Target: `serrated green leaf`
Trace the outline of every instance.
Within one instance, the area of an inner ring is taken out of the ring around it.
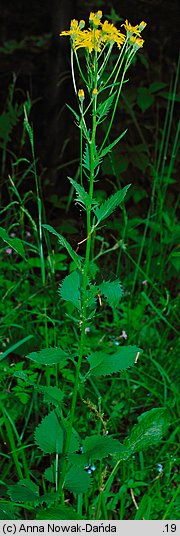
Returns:
[[[85,148],[83,155],[83,165],[90,173],[90,154],[89,145],[90,144],[86,143]]]
[[[86,437],[84,442],[83,445],[83,450],[85,455],[87,454],[90,459],[96,460],[100,460],[109,455],[123,451],[124,451],[124,446],[117,440],[111,437],[107,436],[93,435],[95,436],[90,436]]]
[[[161,439],[164,433],[166,433],[168,427],[168,423],[167,412],[166,408],[154,408],[138,416],[138,423],[133,427],[129,437],[124,441],[124,445],[128,451],[132,454],[146,449],[158,443]]]
[[[80,269],[81,267],[81,258],[72,248],[68,241],[61,235],[51,226],[46,224],[43,224],[42,227],[44,228],[56,236],[57,236],[59,241],[62,246],[66,248],[70,256],[73,260],[78,268]]]
[[[116,140],[106,147],[101,151],[100,150],[99,157],[100,159],[101,157],[101,159],[108,154],[111,150],[122,138],[126,133],[127,132],[127,128]]]
[[[64,441],[66,436],[66,429],[61,425],[60,418],[58,415],[57,410],[54,410],[47,415],[47,416],[43,418],[41,422],[38,426],[35,431],[35,440],[41,450],[48,454],[55,453],[62,454],[63,450]],[[72,453],[79,449],[79,439],[75,431],[72,432],[69,450],[70,453]]]
[[[68,356],[66,352],[60,348],[46,348],[36,352],[32,352],[25,357],[39,364],[48,365],[52,366],[53,364],[57,364],[57,363],[63,366],[66,362],[68,358]]]
[[[70,506],[60,506],[56,507],[52,507],[47,509],[38,509],[38,514],[37,512],[36,519],[39,520],[66,520],[83,519],[80,515],[80,514],[75,512],[73,508]]]
[[[129,189],[130,185],[131,184],[129,184],[121,190],[117,192],[107,199],[101,206],[94,209],[93,210],[98,221],[97,222],[95,226],[96,226],[103,220],[109,217],[117,207],[121,204],[124,199],[128,189]]]
[[[121,371],[125,370],[130,366],[134,365],[137,354],[141,350],[135,346],[125,346],[119,348],[113,353],[107,354],[102,351],[98,351],[88,356],[87,361],[89,362],[90,368],[88,375],[101,376],[109,375]]]
[[[54,404],[56,406],[60,406],[64,397],[64,395],[63,393],[58,387],[54,386],[51,386],[47,387],[42,387],[42,391],[44,394],[44,401],[48,403]]]
[[[85,169],[87,169],[90,174],[91,165],[90,160],[90,150],[88,142],[87,144],[86,142],[85,149],[83,156],[83,165]],[[93,164],[94,170],[101,164],[102,160],[102,159],[101,155],[98,154],[97,147],[95,147],[94,152],[94,160]]]
[[[97,112],[98,123],[100,123],[107,115],[108,114],[113,102],[115,96],[117,92],[116,90],[113,94],[104,101],[98,105]]]
[[[45,472],[44,470],[44,475],[43,475],[45,479],[54,484],[56,480],[56,476],[55,471],[56,473],[55,465],[55,461],[50,467],[46,468]]]
[[[75,270],[69,274],[63,281],[60,285],[58,291],[62,299],[72,303],[78,310],[81,310],[81,282],[82,278],[81,273],[77,270]]]
[[[69,177],[68,178],[69,180],[72,185],[75,189],[77,194],[77,200],[80,204],[85,206],[86,208],[91,205],[94,204],[98,205],[97,204],[97,202],[91,198],[89,194],[85,191],[84,187],[82,186],[74,180]]]
[[[15,238],[10,237],[4,228],[0,227],[0,238],[19,254],[21,256],[24,258],[25,258],[25,252],[24,247],[22,242],[19,238],[15,237]]]
[[[114,308],[118,306],[123,294],[123,291],[122,286],[119,280],[117,279],[118,280],[110,281],[105,281],[99,285],[99,291],[106,297],[110,307]]]
[[[85,493],[87,491],[91,484],[91,478],[89,474],[87,474],[85,470],[75,466],[68,471],[65,478],[64,487],[70,491],[77,494],[81,493]]]
[[[37,485],[31,481],[27,479],[21,479],[17,484],[8,486],[8,493],[12,501],[17,502],[28,502],[32,503],[36,502],[39,496],[39,489]]]
[[[54,409],[52,412],[48,414],[45,418],[43,418],[40,425],[36,428],[35,433],[35,440],[38,446],[43,452],[48,454],[57,453],[59,454],[63,452],[64,436],[64,431],[60,424]]]

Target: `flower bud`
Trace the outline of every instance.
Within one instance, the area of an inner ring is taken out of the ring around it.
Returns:
[[[83,89],[79,89],[78,92],[78,98],[80,99],[81,103],[84,99],[85,98],[84,91]]]

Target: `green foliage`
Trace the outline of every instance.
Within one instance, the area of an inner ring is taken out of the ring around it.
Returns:
[[[46,509],[38,509],[38,511],[36,515],[36,519],[39,520],[65,520],[84,519],[70,506],[59,506],[58,504],[58,507],[53,507]]]
[[[65,480],[64,487],[71,492],[76,493],[86,493],[91,484],[91,479],[90,475],[85,472],[84,469],[82,469],[78,467],[71,467],[67,473],[66,474]]]
[[[38,352],[32,352],[25,357],[37,363],[38,364],[49,365],[53,365],[58,363],[59,365],[64,366],[68,358],[68,356],[66,352],[60,348],[47,348],[43,349]]]
[[[133,454],[142,451],[154,446],[159,443],[161,439],[166,433],[169,426],[168,414],[166,408],[154,408],[142,414],[138,417],[138,423],[132,429],[130,435],[124,442],[125,452],[116,457],[120,460],[129,458]]]
[[[8,493],[10,497],[13,502],[19,502],[36,503],[37,500],[38,502],[39,494],[39,487],[34,483],[30,480],[26,479],[21,479],[16,485],[12,485],[8,486]]]
[[[98,105],[97,112],[98,123],[99,123],[105,120],[104,119],[108,114],[112,106],[116,93],[117,94],[116,90],[114,93],[105,100],[103,101]]]
[[[7,349],[0,355],[0,361],[4,359],[6,357],[11,353],[18,349],[18,348],[26,342],[33,338],[33,335],[27,335],[29,336],[25,337],[21,340],[12,345]]]
[[[126,129],[117,139],[116,137],[116,140],[103,149],[101,150],[100,148],[99,158],[101,158],[101,159],[105,157],[117,144],[125,135],[127,131]]]
[[[119,348],[114,352],[108,354],[102,351],[97,351],[90,355],[87,359],[90,366],[89,370],[88,375],[99,376],[104,376],[112,374],[121,371],[123,371],[132,366],[135,362],[137,354],[142,350],[134,346],[125,346]]]
[[[0,238],[19,254],[21,256],[24,258],[25,258],[25,252],[23,242],[18,238],[14,238],[10,237],[6,231],[6,230],[1,227],[0,228]]]
[[[106,298],[110,307],[114,308],[118,307],[118,306],[123,294],[123,291],[122,286],[118,279],[117,280],[111,281],[102,281],[104,282],[99,285],[99,290]]]
[[[43,418],[43,419],[36,429],[35,432],[35,440],[39,448],[45,453],[51,454],[54,453],[62,453],[63,451],[64,431],[54,410]]]
[[[156,80],[149,84],[151,77],[147,58],[140,55],[142,71],[146,69],[140,88],[128,86],[123,69],[125,65],[113,47],[112,63],[108,55],[89,53],[81,66],[82,52],[74,57],[84,89],[84,97],[81,101],[77,93],[78,114],[69,106],[80,132],[80,161],[70,182],[71,190],[69,195],[59,198],[58,191],[47,196],[53,212],[49,215],[46,205],[46,184],[52,192],[50,183],[38,176],[33,131],[29,118],[31,103],[29,98],[24,103],[25,124],[20,123],[23,106],[16,103],[15,78],[10,88],[4,109],[0,117],[2,160],[1,172],[7,203],[1,210],[0,289],[0,333],[1,337],[0,370],[0,419],[2,442],[0,467],[2,494],[0,513],[2,519],[128,519],[176,519],[178,510],[178,410],[177,361],[178,303],[175,290],[179,260],[179,230],[177,222],[177,156],[179,128],[175,127],[175,119],[179,65],[168,93],[166,83]],[[116,112],[128,130],[125,142],[113,123]],[[6,55],[29,44],[26,40],[20,43],[10,42],[1,47]],[[69,213],[73,192],[82,211],[79,219]],[[29,145],[32,157],[23,157],[25,134]],[[50,217],[61,234],[50,225],[41,223]],[[151,131],[156,132],[156,147],[152,146]],[[13,136],[18,123],[16,144],[13,148]],[[121,217],[113,213],[121,206]],[[113,20],[120,20],[112,8]],[[133,176],[132,187],[125,186]],[[128,190],[127,208],[123,203]],[[6,181],[12,165],[12,176]],[[81,72],[86,64],[88,73]],[[67,166],[75,165],[76,159]]]
[[[75,270],[64,279],[59,288],[59,293],[62,299],[63,299],[70,302],[79,310],[81,310],[81,293],[82,277],[81,273],[77,270]]]
[[[86,208],[90,205],[96,204],[96,201],[92,199],[89,195],[85,190],[83,186],[82,186],[78,183],[69,177],[68,178],[69,180],[72,185],[75,189],[77,194],[77,200],[80,205]]]
[[[72,248],[68,241],[61,235],[54,230],[50,225],[44,224],[41,226],[53,234],[58,237],[59,242],[62,246],[66,248],[70,256],[80,270],[81,267],[81,258],[77,254]]]
[[[130,437],[126,440],[124,444],[131,453],[140,451],[146,449],[160,441],[162,437],[167,431],[169,425],[168,420],[168,416],[166,408],[154,408],[142,414],[138,418],[138,424],[134,426],[130,434]]]
[[[43,419],[36,429],[35,432],[35,440],[39,448],[45,453],[51,454],[54,453],[62,454],[66,432],[66,430],[60,421],[60,418],[55,409],[45,417]],[[76,435],[72,434],[71,439],[69,450],[71,452],[73,452],[79,448],[79,442]]]
[[[137,93],[137,102],[142,112],[146,111],[153,103],[154,102],[154,98],[149,89],[145,87],[140,87],[142,88],[138,88]]]
[[[100,222],[109,217],[119,205],[121,205],[130,186],[131,185],[128,185],[119,191],[114,194],[108,199],[99,207],[93,209],[95,215],[98,221],[97,220],[96,226],[98,226]]]
[[[90,436],[85,439],[83,447],[85,454],[88,454],[88,457],[97,460],[102,460],[103,458],[108,456],[108,455],[116,453],[122,450],[124,450],[123,447],[118,440],[112,438],[112,437],[96,435],[94,436]]]
[[[62,405],[62,403],[64,396],[63,392],[57,387],[56,386],[42,387],[40,385],[39,391],[43,393],[44,395],[44,401],[49,404],[50,403],[56,406],[58,406]]]

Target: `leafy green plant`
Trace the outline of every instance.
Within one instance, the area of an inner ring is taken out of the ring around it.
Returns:
[[[44,212],[41,199],[35,160],[33,132],[29,122],[27,105],[25,108],[25,128],[30,141],[33,159],[33,175],[35,179],[38,216],[35,225],[26,211],[26,216],[33,226],[36,246],[14,237],[2,227],[1,236],[3,242],[22,258],[20,268],[40,272],[39,285],[43,290],[43,295],[34,299],[32,326],[40,318],[35,333],[40,332],[41,342],[34,347],[34,339],[31,335],[24,337],[1,354],[0,359],[4,362],[3,379],[8,391],[10,377],[14,406],[11,412],[3,404],[6,394],[2,395],[2,422],[4,443],[8,442],[11,451],[7,455],[7,467],[3,471],[4,481],[11,464],[11,453],[17,482],[8,482],[6,497],[1,504],[2,516],[22,516],[22,509],[34,519],[80,519],[84,518],[109,519],[114,511],[115,518],[126,518],[130,504],[137,505],[135,498],[136,493],[140,502],[135,519],[150,518],[153,505],[148,486],[142,496],[141,491],[149,481],[143,458],[146,450],[154,451],[167,430],[169,419],[167,408],[167,389],[171,387],[172,397],[176,398],[176,389],[159,363],[155,365],[160,376],[151,377],[148,370],[138,369],[142,346],[147,343],[150,334],[159,341],[155,323],[161,319],[169,330],[172,326],[163,311],[159,310],[144,290],[134,308],[130,299],[127,305],[127,294],[118,269],[116,275],[103,277],[103,260],[120,248],[126,252],[123,235],[111,248],[107,232],[115,213],[126,215],[124,200],[130,196],[130,184],[114,192],[105,198],[102,184],[96,191],[96,183],[100,177],[100,166],[106,168],[108,155],[118,169],[119,164],[118,143],[124,138],[126,130],[111,141],[112,128],[122,89],[126,84],[125,76],[138,50],[143,44],[141,33],[145,26],[144,22],[134,27],[125,21],[125,34],[106,21],[101,23],[102,11],[90,14],[90,30],[84,30],[84,21],[71,21],[71,29],[62,33],[71,37],[72,78],[77,101],[77,111],[70,107],[80,134],[80,181],[68,178],[86,222],[84,235],[74,247],[58,230],[46,223],[42,224]],[[66,269],[67,255],[70,259],[69,272],[59,284],[58,293],[54,295],[54,278],[56,259],[60,261],[61,269]],[[5,359],[15,351],[27,356],[23,363],[13,363],[13,374]],[[151,104],[153,91],[148,92],[145,87],[140,91],[142,112]],[[114,44],[118,46],[118,55],[111,71],[107,70]],[[139,388],[146,391],[137,412],[136,398]],[[156,477],[152,480],[156,495],[160,501]],[[60,304],[58,318],[55,306],[49,307],[54,300]],[[23,345],[31,342],[31,348],[23,352]],[[117,338],[116,332],[121,324],[123,333]],[[157,400],[147,402],[146,392]],[[133,418],[131,406],[132,400],[137,417]],[[128,322],[133,330],[132,334],[126,333]],[[155,317],[148,315],[147,308],[154,311]],[[27,255],[29,245],[32,249],[33,257]],[[145,357],[149,366],[150,358],[145,349]],[[140,464],[141,474],[136,467],[137,458]],[[49,296],[49,279],[51,284],[52,296]],[[17,424],[19,420],[22,425],[20,434]],[[43,241],[43,232],[45,237],[48,256]],[[175,421],[174,408],[171,402],[171,410]],[[175,447],[175,431],[171,442]],[[138,276],[135,270],[134,288]],[[126,161],[120,163],[126,169]],[[53,253],[54,243],[57,253]],[[139,257],[138,270],[141,270]],[[50,237],[53,243],[50,248]]]

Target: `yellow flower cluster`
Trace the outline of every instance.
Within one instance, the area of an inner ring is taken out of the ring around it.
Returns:
[[[87,49],[91,54],[93,50],[99,52],[107,45],[116,43],[119,49],[120,49],[128,37],[130,43],[138,48],[143,46],[144,41],[141,38],[141,31],[145,28],[146,24],[143,20],[139,25],[133,26],[126,20],[123,25],[126,31],[126,36],[112,24],[107,21],[106,19],[104,23],[101,22],[102,14],[100,10],[95,13],[91,11],[89,18],[89,23],[90,27],[88,30],[84,29],[85,25],[84,19],[79,22],[74,19],[71,21],[70,30],[61,32],[60,36],[69,35],[71,39],[73,48],[76,50],[82,48]]]

